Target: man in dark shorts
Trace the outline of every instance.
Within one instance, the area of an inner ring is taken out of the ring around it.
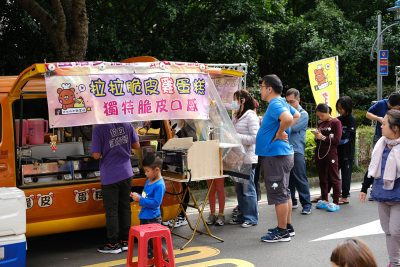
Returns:
[[[289,182],[290,172],[294,164],[293,156],[294,152],[292,147],[288,142],[291,126],[296,123],[300,116],[299,112],[288,104],[285,99],[281,97],[283,88],[282,83],[278,76],[274,75],[267,75],[263,77],[261,87],[261,99],[269,103],[256,138],[256,153],[259,157],[261,168],[265,181],[268,203],[270,205],[275,205],[275,208],[278,224],[277,228],[269,229],[265,236],[260,237],[262,242],[273,242],[290,241],[295,232],[291,223],[292,202],[289,187]]]

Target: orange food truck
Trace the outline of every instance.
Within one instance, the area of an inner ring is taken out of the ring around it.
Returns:
[[[204,65],[192,63],[183,67],[184,63],[172,64],[168,62],[124,63],[81,62],[68,64],[58,63],[35,64],[27,68],[18,76],[8,76],[0,77],[0,187],[17,187],[24,191],[26,199],[27,237],[103,227],[106,225],[101,192],[99,162],[90,157],[91,125],[110,122],[114,120],[105,116],[100,106],[96,106],[96,100],[105,106],[100,93],[93,90],[100,87],[83,88],[94,84],[101,85],[104,69],[109,70],[108,74],[115,75],[108,82],[125,80],[125,88],[130,88],[131,96],[139,93],[139,87],[133,87],[133,82],[165,82],[164,87],[171,82],[187,82],[194,68],[204,72]],[[198,109],[194,115],[180,117],[178,112],[174,118],[164,113],[149,115],[137,113],[121,120],[133,122],[140,137],[141,149],[132,154],[132,167],[134,171],[134,178],[132,182],[132,191],[141,192],[146,181],[141,166],[142,154],[159,150],[166,141],[172,137],[170,119],[207,119],[207,114],[202,114]],[[180,191],[181,183],[166,183],[167,189],[161,208],[163,220],[173,219],[177,214],[179,205],[177,195],[167,193]],[[132,203],[132,224],[138,224],[139,207]],[[174,65],[182,77],[178,78],[170,74],[169,65]],[[179,99],[172,95],[166,100],[179,107]],[[107,93],[117,97],[117,87],[109,86]],[[146,75],[136,78],[125,73],[140,73],[145,68]],[[52,78],[65,79],[56,86],[51,87]],[[120,78],[115,78],[121,65],[125,72]],[[200,111],[207,111],[208,100],[202,102],[203,107]],[[75,80],[76,76],[88,80],[91,84],[81,80]],[[161,74],[167,76],[158,80],[154,77]],[[191,101],[185,94],[177,95]],[[88,101],[88,95],[92,97],[94,102]],[[198,94],[202,94],[200,82]],[[182,104],[187,112],[190,108]],[[147,99],[152,99],[153,95],[148,95]]]

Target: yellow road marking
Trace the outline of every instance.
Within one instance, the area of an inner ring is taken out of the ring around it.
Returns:
[[[200,246],[198,247],[188,247],[183,250],[178,249],[174,250],[175,262],[176,263],[190,262],[191,261],[198,260],[215,256],[221,253],[220,252],[219,250],[215,248],[206,246]],[[90,265],[86,265],[81,267],[110,267],[114,266],[125,265],[126,263],[126,258],[123,259],[106,262]],[[137,261],[137,257],[133,257],[133,262]],[[186,255],[185,257],[185,254],[192,254],[190,255]],[[176,256],[181,255],[183,256],[178,257]],[[198,265],[201,266],[205,266],[203,265]],[[196,252],[193,254],[191,253]]]
[[[207,266],[207,267],[211,266],[215,266],[225,264],[233,264],[234,266],[247,267],[254,267],[255,265],[247,261],[246,261],[239,259],[233,259],[230,258],[226,259],[217,259],[209,261],[181,266],[182,267],[202,267]]]
[[[174,251],[175,256],[177,255],[184,254],[182,255],[192,252],[197,252],[197,253],[190,255],[179,257],[175,257],[175,262],[178,263],[187,262],[202,259],[211,257],[216,256],[220,254],[219,250],[215,248],[206,246],[201,246],[199,247],[188,247],[183,250],[178,250]]]

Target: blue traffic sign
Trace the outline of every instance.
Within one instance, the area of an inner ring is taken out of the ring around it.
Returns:
[[[387,50],[379,50],[379,75],[382,76],[388,76],[388,61],[389,51]]]
[[[380,69],[380,75],[383,76],[388,76],[388,66],[386,65],[381,65],[379,71]]]
[[[379,50],[379,59],[388,59],[389,51],[387,50]]]

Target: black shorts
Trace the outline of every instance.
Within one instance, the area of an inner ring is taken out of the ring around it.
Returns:
[[[294,155],[288,155],[286,156],[279,156],[263,157],[259,157],[262,171],[264,177],[267,194],[268,205],[273,205],[285,203],[291,198],[290,190],[288,189],[289,183],[290,172],[293,167],[294,163]]]

